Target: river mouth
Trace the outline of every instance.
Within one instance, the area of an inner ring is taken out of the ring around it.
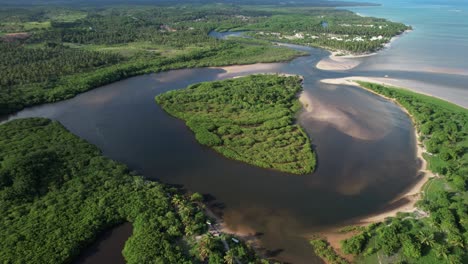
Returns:
[[[320,259],[314,256],[307,239],[311,234],[345,223],[353,219],[371,214],[384,206],[416,181],[417,162],[415,152],[415,140],[411,122],[404,112],[395,105],[363,90],[349,86],[339,86],[320,83],[320,79],[343,77],[342,73],[319,71],[313,66],[328,53],[319,49],[306,48],[312,55],[298,58],[288,63],[279,63],[218,68],[184,69],[140,76],[121,81],[87,92],[69,100],[51,104],[28,108],[10,117],[14,118],[38,116],[58,120],[73,133],[98,146],[106,156],[126,164],[149,179],[156,179],[165,183],[181,185],[189,191],[211,195],[220,209],[227,227],[234,231],[250,235],[256,234],[261,247],[277,260],[294,263],[321,263]],[[318,168],[313,174],[298,176],[259,168],[224,158],[212,150],[198,144],[193,135],[183,122],[168,115],[153,101],[156,95],[170,90],[183,88],[194,83],[230,78],[241,75],[266,72],[278,72],[304,75],[304,89],[312,104],[312,111],[299,114],[298,121],[310,135],[318,157]]]

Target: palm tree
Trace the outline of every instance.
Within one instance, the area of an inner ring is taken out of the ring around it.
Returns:
[[[433,249],[434,249],[437,257],[440,258],[447,259],[448,257],[448,249],[445,245],[437,244],[436,244]]]
[[[213,242],[211,236],[207,234],[206,234],[202,236],[199,242],[198,248],[199,250],[199,259],[203,261],[210,255],[212,246],[213,246]]]
[[[233,251],[232,249],[227,251],[225,256],[224,257],[225,263],[228,264],[234,264],[235,260],[235,256]]]
[[[448,243],[453,246],[455,247],[459,247],[463,248],[464,245],[462,237],[456,234],[449,234],[448,237]]]
[[[431,232],[427,230],[421,230],[417,236],[417,237],[421,244],[423,244],[429,246],[429,247],[433,247],[435,243],[434,234]]]

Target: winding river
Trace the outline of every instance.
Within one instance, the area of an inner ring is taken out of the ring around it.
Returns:
[[[70,100],[28,108],[9,117],[9,119],[28,117],[46,117],[59,121],[73,133],[98,146],[106,156],[121,162],[150,179],[156,179],[166,183],[180,185],[191,191],[209,195],[214,198],[210,205],[219,209],[228,228],[239,233],[249,235],[255,234],[267,254],[279,260],[295,263],[322,263],[314,254],[306,240],[312,233],[349,222],[354,219],[374,213],[383,207],[416,182],[417,161],[415,151],[415,140],[410,120],[396,105],[358,88],[323,84],[318,81],[324,78],[345,77],[345,73],[320,71],[314,67],[317,62],[329,54],[325,51],[308,47],[290,46],[296,49],[307,50],[311,55],[294,59],[290,62],[214,68],[184,69],[140,76],[127,79],[81,94]],[[174,89],[181,89],[191,84],[263,72],[280,72],[304,76],[304,90],[310,106],[298,116],[298,121],[306,130],[312,139],[318,155],[318,169],[313,174],[298,176],[262,169],[225,158],[196,142],[193,135],[183,122],[166,114],[154,101],[155,95]],[[115,241],[109,236],[96,247],[80,259],[80,263],[100,263],[113,254],[119,256],[119,261],[123,262],[120,251],[106,244],[121,243],[121,231]],[[128,227],[127,237],[132,232]]]

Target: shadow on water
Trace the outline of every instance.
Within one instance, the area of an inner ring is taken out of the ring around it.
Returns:
[[[103,264],[105,259],[105,263],[114,263],[112,264],[126,263],[121,253],[123,249],[126,240],[131,236],[132,232],[132,224],[128,222],[117,226],[99,236],[98,240],[96,241],[79,256],[77,260],[72,263],[79,264],[85,263],[90,264]]]
[[[189,191],[202,193],[207,201],[219,210],[227,227],[241,234],[252,236],[259,234],[258,239],[262,247],[278,260],[294,263],[321,263],[320,259],[313,255],[306,236],[329,227],[339,225],[357,217],[368,215],[385,206],[416,180],[415,140],[410,120],[398,107],[367,92],[354,87],[326,85],[317,81],[323,78],[344,77],[343,73],[317,71],[314,64],[329,53],[322,50],[300,47],[309,51],[312,55],[298,58],[288,63],[278,63],[229,67],[177,70],[134,77],[87,92],[69,100],[51,104],[28,108],[9,117],[14,118],[39,116],[58,120],[73,133],[98,146],[106,156],[124,163],[147,178],[182,186]],[[259,168],[224,158],[211,149],[199,145],[191,132],[182,121],[167,115],[154,101],[155,95],[171,90],[183,88],[194,83],[224,79],[236,76],[264,72],[280,72],[304,75],[304,89],[312,100],[312,111],[300,116],[298,121],[310,136],[321,164],[313,174],[298,176]],[[112,251],[99,246],[92,257],[105,261],[100,252],[107,254],[121,252],[124,243],[112,237]],[[87,258],[82,263],[90,263]]]

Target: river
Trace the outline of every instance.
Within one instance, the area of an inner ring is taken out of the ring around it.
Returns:
[[[217,207],[222,208],[223,219],[230,229],[247,234],[258,234],[261,245],[277,259],[294,263],[322,263],[313,253],[306,239],[314,232],[345,223],[353,219],[371,214],[384,206],[416,181],[417,163],[415,153],[415,142],[411,122],[402,110],[395,105],[358,88],[323,84],[318,81],[324,78],[344,77],[345,73],[319,71],[313,66],[322,58],[328,55],[326,51],[311,48],[292,46],[310,52],[309,56],[297,58],[290,62],[241,66],[177,70],[134,77],[95,89],[65,101],[28,108],[13,115],[9,119],[27,117],[45,117],[60,121],[67,129],[99,147],[107,157],[124,163],[149,179],[157,179],[169,184],[178,184],[191,191],[210,195],[216,199]],[[313,106],[313,112],[304,112],[298,116],[298,121],[309,133],[318,156],[318,168],[313,174],[298,176],[262,169],[225,158],[196,142],[193,135],[183,122],[166,114],[154,101],[155,95],[171,90],[184,88],[191,84],[262,72],[278,72],[304,75],[304,88]],[[106,258],[96,258],[91,256],[82,263],[98,263]],[[107,243],[114,243],[112,239],[106,239]],[[98,248],[114,248],[104,245]]]
[[[315,66],[319,60],[328,56],[328,52],[318,49],[290,45],[290,47],[307,51],[311,55],[294,59],[290,62],[226,67],[177,70],[134,77],[95,89],[65,101],[28,108],[10,116],[9,119],[40,116],[58,120],[73,133],[98,146],[107,157],[124,163],[147,178],[180,185],[191,191],[211,195],[215,200],[209,203],[219,208],[227,227],[240,233],[257,235],[260,245],[276,259],[293,263],[320,263],[306,240],[312,233],[341,225],[376,212],[415,184],[417,167],[413,129],[409,118],[396,105],[356,87],[321,84],[320,79],[352,76],[389,77],[403,80],[406,84],[418,86],[421,91],[441,96],[456,102],[468,102],[466,60],[457,55],[467,47],[467,34],[463,34],[467,20],[459,18],[459,14],[465,12],[464,7],[443,6],[438,9],[436,3],[426,4],[416,0],[411,0],[411,7],[382,0],[383,7],[360,7],[351,9],[364,15],[375,15],[401,21],[414,26],[414,31],[393,42],[391,46],[374,56],[362,59],[362,65],[350,71],[320,71]],[[313,146],[318,156],[318,168],[313,174],[298,176],[262,169],[225,158],[196,142],[193,135],[183,122],[167,115],[153,100],[156,95],[174,89],[181,89],[190,84],[264,72],[278,72],[304,75],[304,90],[312,108],[310,112],[304,110],[297,118],[312,139]],[[120,252],[126,236],[131,235],[131,228],[127,225],[104,236],[79,259],[77,263],[102,263],[110,258],[116,263],[124,263]],[[423,26],[431,21],[425,12],[452,12],[442,16],[435,16],[437,27]],[[445,32],[446,39],[438,41],[436,35]],[[449,45],[444,52],[443,43]]]

